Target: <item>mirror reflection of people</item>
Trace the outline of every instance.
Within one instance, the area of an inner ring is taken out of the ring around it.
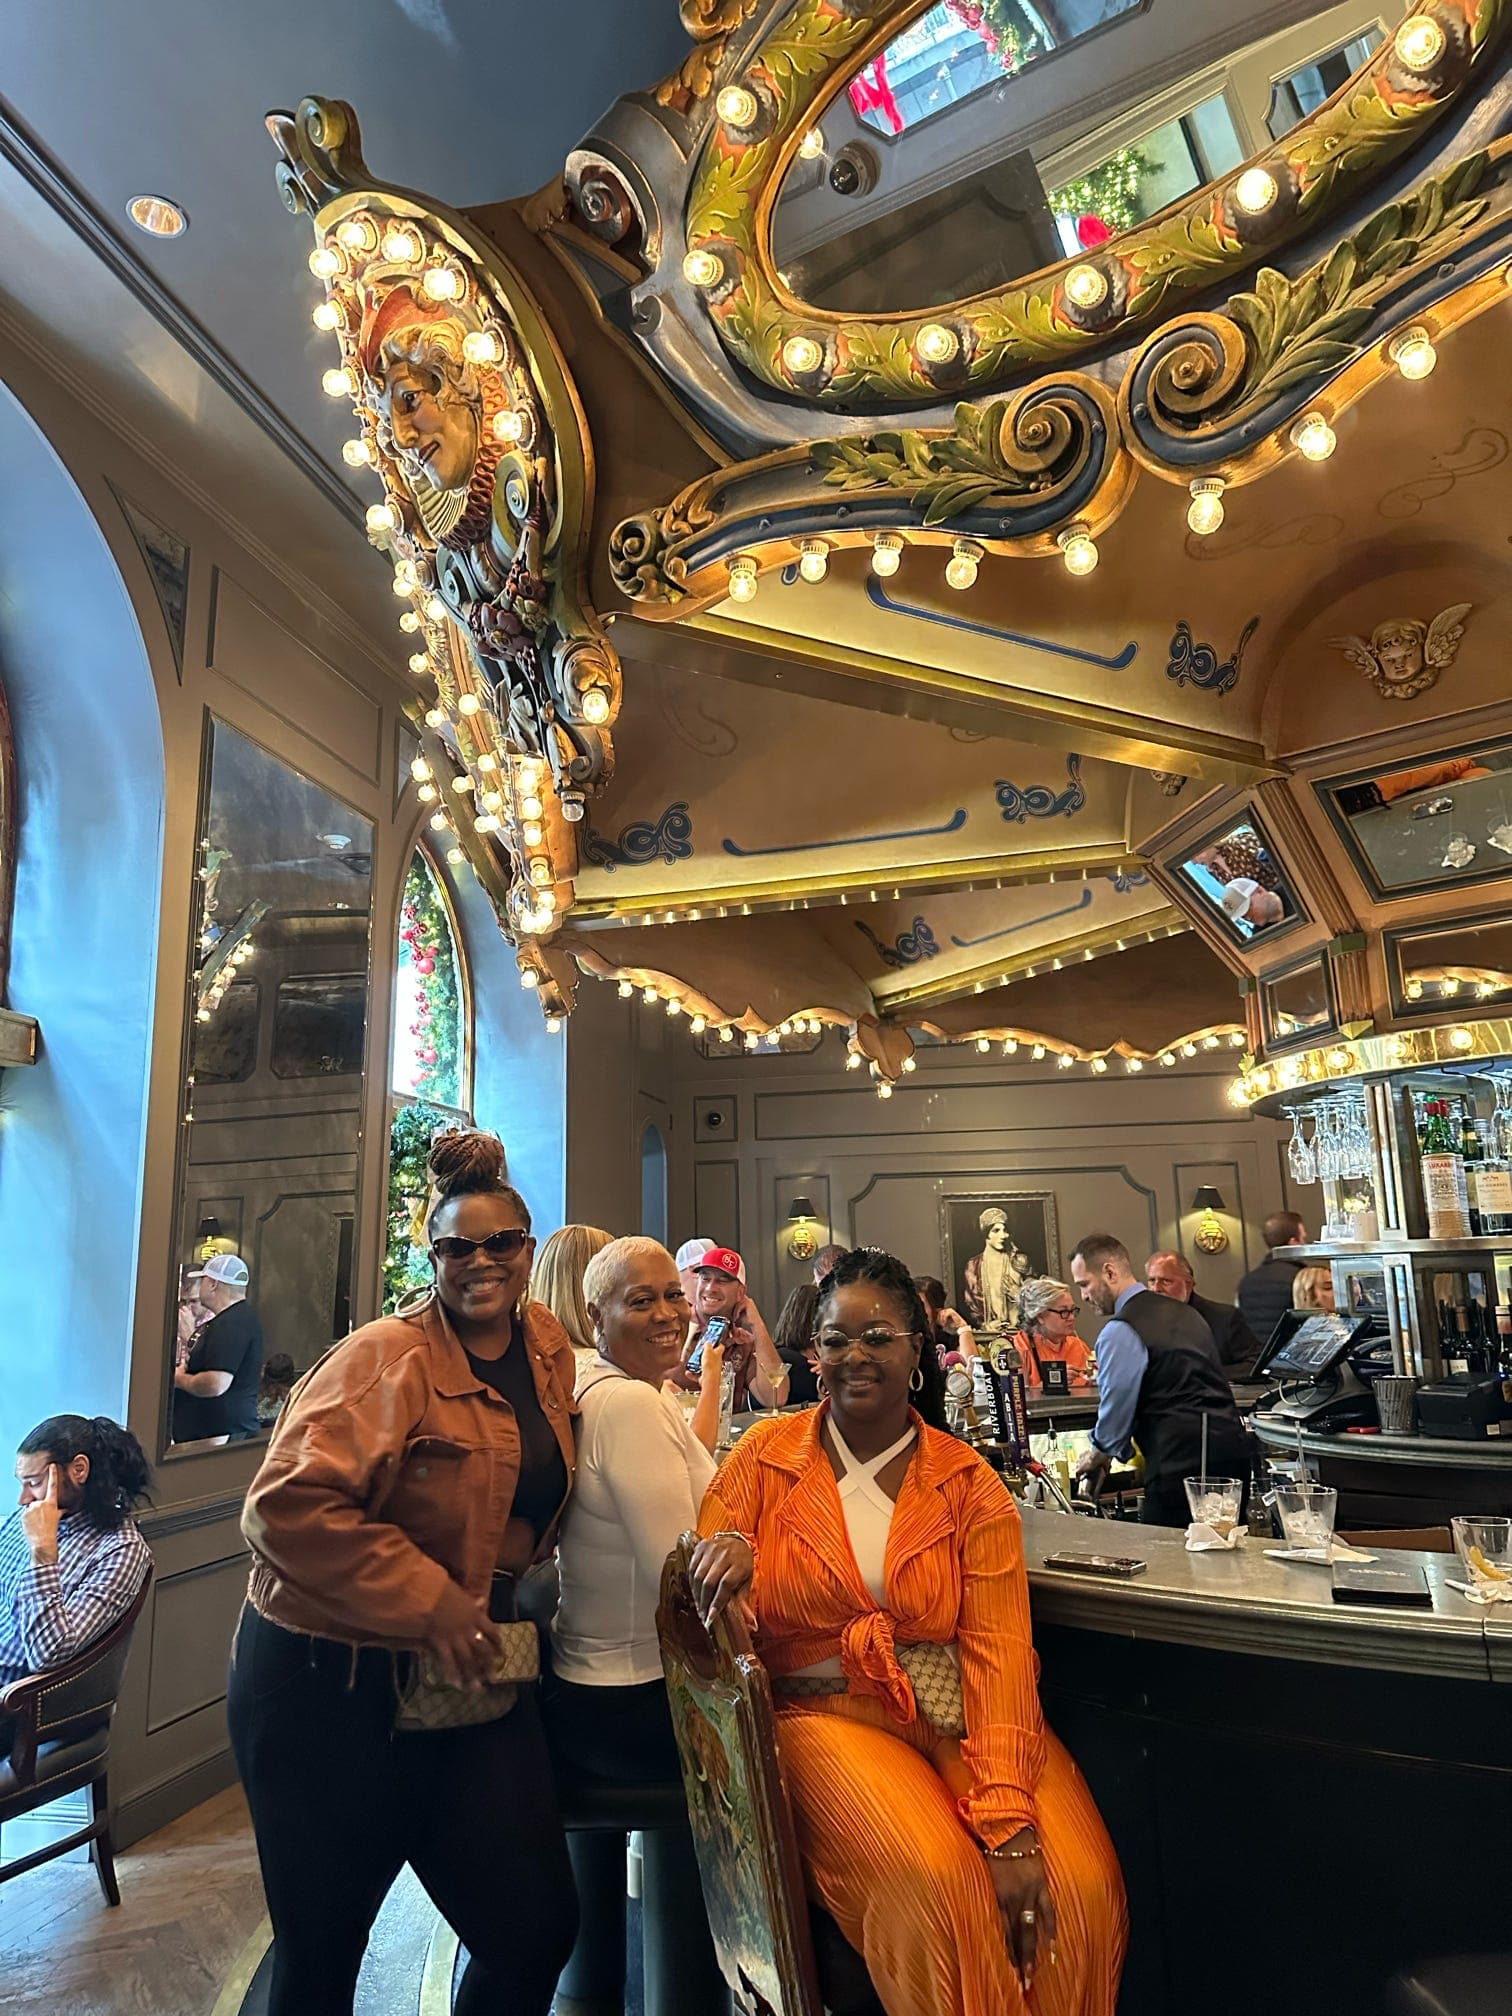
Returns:
[[[178,1444],[197,1440],[215,1444],[250,1438],[258,1432],[257,1400],[263,1360],[263,1334],[260,1320],[247,1297],[250,1275],[246,1262],[235,1254],[217,1253],[188,1276],[207,1317],[190,1344],[183,1363],[175,1365],[171,1440]]]
[[[575,1936],[578,1911],[534,1687],[492,1699],[496,1718],[457,1728],[396,1730],[396,1707],[423,1650],[462,1693],[489,1680],[504,1649],[498,1625],[516,1620],[518,1579],[550,1555],[574,1470],[572,1349],[557,1319],[527,1296],[533,1248],[526,1202],[507,1180],[502,1143],[483,1132],[451,1131],[433,1142],[426,1232],[436,1287],[338,1343],[299,1384],[276,1428],[242,1516],[253,1569],[235,1644],[227,1703],[232,1745],[251,1811],[275,1942],[269,2016],[333,2016],[349,2011],[368,1935],[386,1891],[408,1861],[471,1956],[455,2004],[459,2010],[545,2016]]]
[[[774,1681],[782,1773],[795,1813],[807,1887],[859,1950],[886,2009],[943,2016],[1006,2016],[1030,2006],[1091,2016],[1113,2016],[1128,1927],[1115,1852],[1082,1777],[1040,1713],[1019,1512],[1003,1482],[968,1445],[945,1432],[940,1369],[928,1339],[929,1321],[908,1269],[886,1253],[850,1252],[832,1272],[818,1312],[819,1359],[827,1403],[749,1430],[708,1487],[692,1569],[696,1597],[706,1615],[749,1591],[757,1620],[756,1645]],[[954,1646],[966,1741],[940,1732],[899,1660],[901,1646]],[[1036,1981],[1045,1999],[1024,2001]]]
[[[1294,1309],[1317,1313],[1336,1314],[1336,1301],[1331,1269],[1324,1265],[1307,1265],[1298,1269],[1292,1286],[1292,1305]]]
[[[1285,903],[1278,893],[1264,889],[1251,877],[1239,877],[1225,884],[1221,891],[1219,901],[1223,914],[1233,922],[1244,923],[1257,930],[1282,921],[1285,915]]]
[[[274,1424],[286,1403],[296,1379],[296,1372],[292,1357],[284,1352],[270,1355],[264,1362],[257,1398],[257,1416],[260,1428],[269,1428]]]
[[[1018,1323],[1018,1289],[1029,1271],[1028,1257],[1016,1248],[1008,1224],[1007,1212],[1000,1206],[992,1206],[980,1213],[979,1226],[984,1238],[984,1250],[968,1260],[964,1271],[963,1292],[967,1314],[974,1325],[1013,1329]]]
[[[1022,1327],[1013,1340],[1021,1361],[1026,1383],[1032,1391],[1044,1386],[1044,1365],[1050,1361],[1065,1364],[1069,1388],[1084,1388],[1092,1382],[1092,1352],[1076,1332],[1077,1302],[1069,1285],[1048,1277],[1027,1280],[1020,1289],[1019,1312]]]
[[[137,1596],[152,1560],[133,1515],[149,1494],[150,1472],[145,1454],[132,1432],[109,1418],[65,1414],[47,1418],[23,1438],[14,1464],[20,1506],[0,1527],[0,1687],[29,1674],[65,1665],[119,1622]]]

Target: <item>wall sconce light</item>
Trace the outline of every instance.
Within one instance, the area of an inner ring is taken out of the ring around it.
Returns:
[[[793,1229],[787,1245],[788,1257],[796,1262],[807,1262],[813,1259],[818,1249],[818,1242],[813,1226],[815,1208],[811,1199],[805,1195],[793,1198],[788,1215],[789,1224]]]
[[[1214,1186],[1199,1186],[1193,1199],[1192,1210],[1203,1214],[1194,1238],[1198,1250],[1206,1254],[1217,1254],[1227,1249],[1230,1241],[1216,1214],[1226,1209],[1222,1195]]]

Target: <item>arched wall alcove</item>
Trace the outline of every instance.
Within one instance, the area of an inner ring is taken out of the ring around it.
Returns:
[[[640,1231],[643,1235],[668,1243],[668,1193],[669,1161],[666,1140],[660,1128],[654,1123],[648,1123],[643,1130],[640,1149],[641,1189]]]
[[[105,536],[58,455],[7,387],[0,387],[0,673],[9,691],[17,759],[17,878],[9,1003],[42,1025],[40,1061],[7,1072],[0,1090],[0,1252],[0,1325],[5,1362],[0,1387],[0,1446],[11,1448],[36,1419],[58,1410],[125,1416],[135,1293],[164,830],[164,750],[152,670],[133,604]]]

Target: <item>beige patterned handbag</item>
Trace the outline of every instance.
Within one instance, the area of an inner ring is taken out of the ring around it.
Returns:
[[[529,1621],[498,1624],[501,1646],[487,1680],[477,1689],[462,1688],[446,1676],[438,1661],[428,1654],[416,1655],[410,1679],[401,1694],[394,1726],[400,1732],[434,1731],[482,1725],[504,1717],[514,1708],[521,1685],[537,1681],[540,1671],[540,1644],[538,1627]]]
[[[897,1660],[913,1686],[918,1712],[942,1734],[963,1739],[967,1732],[958,1658],[954,1646],[935,1641],[896,1645]]]

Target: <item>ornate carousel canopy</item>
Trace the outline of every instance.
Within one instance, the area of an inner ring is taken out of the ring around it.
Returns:
[[[1457,974],[1512,968],[1451,938],[1496,913],[1512,863],[1512,713],[1507,694],[1506,434],[1487,392],[1504,378],[1512,224],[1506,12],[1493,0],[1426,0],[1395,28],[1316,49],[1310,8],[1274,9],[1263,29],[1115,7],[1094,36],[1073,9],[876,0],[683,0],[691,53],[675,75],[620,98],[544,190],[465,212],[373,179],[351,106],[317,99],[269,118],[285,201],[313,227],[311,313],[332,342],[325,389],[354,410],[348,459],[374,476],[368,532],[394,563],[395,617],[413,638],[418,791],[482,878],[545,1013],[569,1013],[578,985],[609,983],[662,1000],[702,1044],[791,1045],[837,1027],[885,1091],[922,1040],[1052,1049],[1095,1070],[1159,1067],[1207,1045],[1246,1052],[1237,1097],[1255,1095],[1272,1051],[1404,1025]]]

